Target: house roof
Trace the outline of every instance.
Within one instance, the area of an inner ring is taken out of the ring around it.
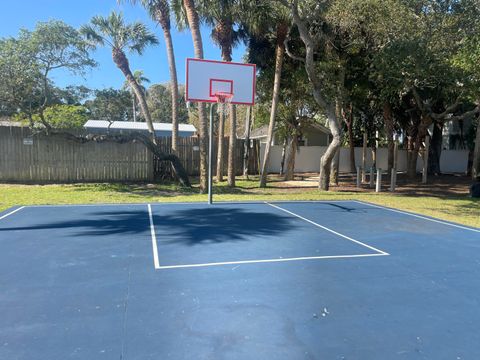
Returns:
[[[24,126],[21,122],[13,121],[10,117],[6,116],[0,116],[0,126],[17,127],[22,127]]]
[[[268,133],[268,125],[265,125],[251,131],[250,138],[253,139],[262,139],[267,137]],[[326,134],[331,134],[331,130],[326,127],[320,124],[316,123],[311,123],[313,124],[308,124],[306,128],[312,128],[317,130]]]
[[[107,128],[119,130],[148,130],[147,124],[144,122],[117,121],[112,122],[110,126],[110,121],[102,120],[88,120],[84,125],[85,128]],[[172,131],[172,123],[153,123],[154,131]],[[193,133],[197,131],[194,125],[188,124],[179,124],[179,131],[184,132],[189,132]]]
[[[258,128],[252,130],[250,135],[250,139],[258,139],[262,138],[267,137],[268,133],[268,125],[265,125]]]
[[[318,123],[313,123],[308,126],[311,127],[320,131],[326,134],[331,134],[331,130],[328,128]]]

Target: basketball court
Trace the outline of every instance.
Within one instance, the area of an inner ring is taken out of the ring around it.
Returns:
[[[358,201],[329,201],[325,202],[277,202],[255,203],[90,205],[20,207],[0,213],[0,308],[4,310],[0,319],[0,359],[389,359],[476,359],[480,341],[478,308],[480,296],[480,230]]]

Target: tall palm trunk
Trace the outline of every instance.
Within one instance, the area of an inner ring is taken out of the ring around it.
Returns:
[[[279,24],[277,27],[277,36],[276,53],[275,72],[273,94],[270,116],[266,147],[261,171],[260,183],[260,187],[266,187],[267,181],[267,166],[272,142],[274,134],[275,120],[277,112],[279,99],[281,75],[285,51],[285,40],[288,33],[288,25],[284,24]]]
[[[227,180],[229,187],[235,187],[235,159],[236,137],[236,109],[235,105],[229,104],[230,130],[229,138],[228,157],[228,161]]]
[[[236,109],[235,105],[229,105],[229,124],[230,128],[228,150],[227,181],[229,186],[234,187],[235,185],[235,159],[236,137]],[[233,38],[232,40],[233,27],[232,22],[226,19],[218,21],[215,28],[215,37],[220,46],[223,61],[232,61],[232,50]],[[223,141],[219,141],[218,148],[218,161],[223,160]],[[223,135],[224,127],[219,125],[219,139],[223,139],[224,133]],[[223,171],[221,168],[216,171]]]
[[[224,154],[223,156],[224,140],[224,121],[225,121],[223,112],[220,112],[219,115],[218,136],[217,157],[217,164],[216,175],[217,181],[222,182],[223,180],[223,160]]]
[[[131,94],[132,98],[132,109],[133,113],[132,114],[133,118],[133,122],[136,122],[136,106],[135,95],[132,90]]]
[[[287,165],[285,173],[284,178],[285,181],[289,181],[294,180],[294,175],[295,163],[296,155],[298,147],[298,136],[296,132],[295,132],[292,137],[290,143],[289,149],[287,157]]]
[[[393,136],[395,131],[394,126],[393,115],[391,106],[389,102],[385,102],[383,106],[383,116],[385,124],[386,134],[388,149],[388,162],[387,166],[388,170],[388,174],[390,175],[394,164],[394,148],[395,146]]]
[[[172,150],[177,153],[178,141],[178,85],[177,74],[174,51],[171,33],[170,18],[170,14],[168,1],[160,1],[157,5],[155,13],[155,17],[157,21],[161,26],[163,31],[167,53],[167,57],[169,65],[169,69],[171,84],[172,117]]]
[[[145,95],[142,89],[135,79],[130,69],[128,60],[125,55],[123,51],[117,48],[112,48],[112,56],[113,60],[117,67],[121,70],[125,77],[138,100],[141,111],[146,121],[148,130],[151,136],[154,143],[156,143],[155,134],[152,121],[151,115],[148,108],[146,100]]]
[[[204,193],[207,188],[207,154],[208,132],[205,105],[204,103],[198,103],[199,131],[200,164],[200,191]],[[194,0],[183,0],[184,7],[186,11],[187,19],[191,31],[195,55],[196,58],[203,59],[203,44],[200,29],[200,23],[198,14],[195,8]]]

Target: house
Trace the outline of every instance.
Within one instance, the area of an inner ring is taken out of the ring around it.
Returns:
[[[116,121],[111,122],[104,120],[88,120],[84,125],[85,129],[92,133],[97,134],[117,133],[124,134],[135,131],[142,132],[148,132],[147,124],[144,122]],[[172,130],[172,123],[153,123],[156,137],[167,137],[171,136]],[[196,135],[196,128],[190,124],[179,124],[179,129],[178,133],[179,137],[190,137]]]
[[[329,129],[322,125],[316,123],[314,124],[310,124],[306,126],[302,129],[302,134],[299,139],[298,146],[326,146],[329,144],[331,133]],[[250,139],[254,139],[259,140],[261,144],[265,144],[267,140],[268,128],[268,124],[259,128],[252,130],[250,137]],[[283,145],[283,140],[275,133],[272,145]]]
[[[0,116],[0,126],[3,127],[23,127],[26,125],[22,123],[17,121],[12,120],[10,117],[6,116]]]

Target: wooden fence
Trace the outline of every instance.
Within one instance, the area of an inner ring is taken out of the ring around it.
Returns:
[[[199,138],[179,138],[177,149],[177,155],[180,159],[187,172],[191,176],[198,176],[200,171],[200,163]],[[257,140],[252,140],[250,144],[248,169],[249,167],[249,174],[258,174],[258,167],[259,169],[258,159],[260,148]],[[155,178],[173,177],[170,163],[154,158],[154,174]],[[238,138],[236,142],[235,159],[235,165],[236,175],[241,175],[243,171],[244,141]],[[171,137],[157,138],[160,147],[163,152],[171,153]],[[224,137],[223,169],[226,175],[228,160],[228,149],[229,137]],[[213,150],[213,174],[216,175],[217,159],[217,148],[218,142],[215,138]]]
[[[41,183],[105,182],[147,182],[171,176],[170,166],[154,158],[152,154],[140,143],[134,142],[122,144],[111,142],[88,142],[83,144],[57,136],[32,135],[31,129],[16,127],[0,127],[0,182]],[[198,176],[200,159],[197,138],[180,138],[178,152],[180,158],[190,176]],[[254,142],[250,157],[249,170],[252,175],[258,172],[258,157],[259,151],[258,144]],[[237,144],[236,159],[237,174],[241,174],[243,167],[243,140],[238,140]],[[171,152],[171,138],[158,138],[159,147],[166,152]],[[228,139],[226,139],[226,150],[228,145]]]

